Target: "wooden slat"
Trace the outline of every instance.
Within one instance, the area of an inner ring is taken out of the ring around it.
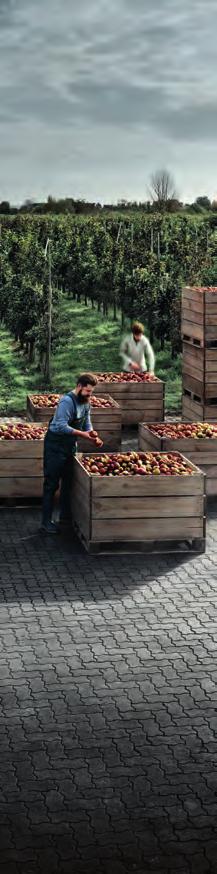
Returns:
[[[213,347],[215,348],[210,348],[205,350],[205,357],[206,367],[209,362],[215,362],[216,365],[217,359],[217,347]]]
[[[145,425],[141,424],[139,430],[139,438],[140,444],[144,434],[144,450],[141,444],[140,446],[141,450],[145,451],[147,445],[147,451],[155,450],[156,451],[169,453],[175,451],[179,452],[184,455],[194,463],[200,466],[204,457],[210,460],[210,456],[214,460],[216,455],[216,462],[217,460],[217,438],[199,438],[189,437],[183,438],[179,437],[175,439],[167,437],[161,437],[153,434]]]
[[[216,465],[216,476],[217,474],[217,449],[213,452],[209,451],[208,447],[206,447],[207,451],[195,451],[191,452],[187,451],[187,456],[192,462],[196,464],[200,467],[210,465]],[[206,442],[212,443],[211,440]],[[200,439],[198,442],[200,443]]]
[[[217,477],[210,477],[212,478],[207,477],[206,480],[206,492],[207,496],[213,496],[217,495]]]
[[[6,458],[11,459],[34,459],[32,460],[43,458],[44,440],[37,440],[33,441],[27,440],[16,440],[12,441],[8,440],[0,440],[0,464],[2,459]]]
[[[195,452],[195,446],[197,442],[197,438],[188,438],[180,438],[176,439],[164,438],[162,440],[162,450],[167,453],[173,451],[179,452],[189,458],[189,452]],[[197,463],[193,458],[189,460],[196,464]],[[198,444],[199,442],[200,446],[203,441],[198,439]]]
[[[216,303],[216,308],[217,306],[217,294],[216,292],[206,291],[204,296],[205,298],[205,307],[207,307],[207,305],[211,304],[212,306],[215,305],[215,301]]]
[[[194,314],[199,312],[202,316],[204,312],[204,302],[202,297],[200,300],[196,300],[192,298],[192,295],[187,294],[183,294],[182,297],[182,311],[187,309],[192,313]]]
[[[129,519],[129,513],[131,519],[153,519],[167,517],[167,518],[192,517],[203,516],[203,507],[204,501],[203,494],[199,496],[187,496],[168,498],[170,497],[136,497],[130,499],[130,504],[128,498],[104,498],[97,500],[93,500],[92,509],[92,519]]]
[[[182,404],[182,417],[188,419],[191,421],[204,421],[204,410],[203,405],[194,401],[186,395],[183,395]],[[189,418],[190,415],[190,419]]]
[[[149,451],[153,450],[157,451],[161,451],[162,441],[161,437],[151,431],[148,426],[143,423],[139,423],[139,449],[142,451]]]
[[[204,412],[205,420],[207,416],[207,421],[209,421],[209,417],[211,416],[212,418],[212,422],[213,420],[217,421],[217,405],[210,405],[206,404],[204,408]]]
[[[208,324],[205,329],[205,342],[210,341],[217,340],[217,325],[209,326]]]
[[[215,374],[215,372],[213,373],[207,373],[205,379],[206,390],[208,387],[208,390],[210,386],[214,386],[215,387],[215,391],[212,394],[212,396],[217,394],[216,390],[217,384],[217,371]]]
[[[43,478],[39,476],[37,477],[30,476],[28,477],[17,477],[14,476],[10,477],[0,477],[0,497],[15,497],[19,498],[26,497],[41,497],[43,489]]]
[[[206,300],[205,309],[205,322],[207,321],[207,317],[211,316],[215,316],[215,314],[217,318],[217,303],[216,294],[214,299],[212,295],[212,299],[211,302],[207,302]]]
[[[155,519],[153,525],[153,519],[138,520],[130,519],[119,520],[118,526],[116,520],[112,520],[108,519],[104,521],[94,520],[92,524],[92,541],[128,541],[139,540],[144,541],[153,539],[155,533],[159,540],[170,540],[197,538],[203,537],[204,527],[204,522],[203,518],[188,519],[190,518],[170,519],[168,526],[168,519]]]
[[[209,361],[205,360],[205,377],[206,383],[211,381],[215,382],[217,378],[217,359],[215,363],[215,361]]]
[[[140,410],[141,412],[144,410],[151,410],[153,409],[158,410],[162,409],[163,404],[162,403],[162,398],[156,398],[151,396],[147,398],[133,398],[129,399],[129,402],[126,402],[126,407],[124,404],[124,412],[128,410],[129,411]]]
[[[31,477],[42,476],[43,472],[43,460],[38,458],[34,459],[28,458],[14,458],[6,459],[8,458],[0,459],[0,477],[14,477]]]
[[[182,291],[182,300],[184,300],[188,299],[193,302],[193,301],[199,305],[205,306],[204,305],[204,295],[202,292],[197,290],[190,286],[185,286]]]
[[[202,346],[204,343],[204,333],[203,326],[197,325],[195,323],[185,320],[187,319],[182,319],[181,330],[182,330],[182,334],[200,340]]]
[[[208,314],[206,310],[205,325],[205,330],[207,327],[216,327],[217,325],[217,308],[216,306],[215,312],[209,313]]]
[[[87,499],[89,500],[90,490],[90,484],[91,478],[90,476],[82,465],[81,460],[82,462],[82,456],[79,454],[75,456],[73,466],[73,488],[77,487],[81,486],[86,494]]]
[[[193,345],[191,343],[183,341],[183,359],[189,360],[190,364],[198,366],[203,367],[204,359],[204,349]]]
[[[216,477],[217,475],[217,463],[211,464],[206,464],[201,462],[200,467],[202,471],[202,468],[208,478],[209,476],[209,478],[213,476]],[[211,458],[210,461],[212,460]]]
[[[186,477],[176,476],[165,476],[161,475],[148,477],[133,476],[132,478],[116,477],[104,477],[92,476],[92,496],[93,500],[103,497],[126,497],[130,498],[140,496],[159,496],[163,497],[168,495],[173,496],[178,496],[187,495],[192,496],[200,494],[204,487],[204,478],[202,473],[199,472],[193,476]]]
[[[182,361],[182,374],[186,373],[194,379],[194,378],[199,379],[203,384],[204,376],[204,370],[203,366],[200,367],[196,364],[191,364],[187,358],[183,356]]]
[[[216,382],[212,382],[206,381],[205,386],[205,401],[208,401],[208,403],[210,399],[217,399],[217,380]]]
[[[164,390],[164,384],[160,379],[156,382],[148,382],[132,383],[128,382],[112,383],[98,383],[94,390],[96,395],[99,397],[100,393],[103,398],[104,394],[108,394],[108,388],[112,398],[119,401],[119,397],[127,395],[134,397],[140,396],[145,398],[154,395],[154,397],[162,397]]]
[[[204,389],[204,382],[201,380],[190,375],[184,370],[183,371],[182,376],[183,384],[183,388],[185,388],[191,391],[192,393],[197,394],[203,401]]]
[[[185,303],[182,307],[182,321],[186,321],[190,322],[193,326],[196,324],[203,327],[203,312],[197,310],[196,305],[194,310],[192,312],[192,309],[186,304]]]
[[[105,411],[97,415],[91,412],[91,419],[94,429],[98,430],[100,428],[104,431],[108,429],[110,430],[114,427],[120,427],[121,423],[121,410],[119,406],[118,413],[109,414]]]
[[[123,425],[138,424],[142,420],[145,422],[149,422],[150,420],[158,422],[162,421],[164,417],[164,408],[162,405],[160,409],[155,407],[153,408],[146,408],[142,410],[123,410],[122,421]]]

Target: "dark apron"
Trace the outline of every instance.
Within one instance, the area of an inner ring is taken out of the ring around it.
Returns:
[[[47,435],[48,433],[51,438],[57,438],[53,442],[62,447],[62,449],[67,456],[70,456],[71,454],[75,454],[76,450],[77,442],[76,438],[72,434],[66,433],[61,433],[50,431],[49,427],[52,422],[54,417],[52,416],[49,422]],[[76,416],[69,420],[68,425],[72,428],[82,431],[85,420],[85,413],[79,418]],[[71,398],[72,396],[70,392],[65,395]]]

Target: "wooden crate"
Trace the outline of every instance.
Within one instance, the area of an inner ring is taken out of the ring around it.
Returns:
[[[43,488],[43,452],[44,440],[16,440],[12,441],[8,440],[0,440],[0,499],[4,498],[26,498],[41,497]]]
[[[139,430],[139,451],[146,451],[171,452],[173,451],[180,452],[202,470],[206,475],[205,483],[207,496],[212,496],[217,495],[217,438],[182,438],[174,439],[167,437],[163,437],[153,432],[147,424],[140,423]]]
[[[27,395],[27,411],[33,421],[41,422],[44,424],[48,424],[55,412],[57,405],[49,408],[45,406],[44,407],[38,406],[32,403],[31,396]]]
[[[162,475],[145,477],[138,476],[126,477],[113,477],[90,475],[82,465],[82,456],[78,455],[74,461],[74,469],[72,495],[72,511],[75,528],[87,551],[92,552],[112,552],[117,551],[130,552],[151,551],[176,549],[181,542],[186,541],[196,551],[204,551],[205,543],[205,523],[204,474],[192,464],[195,474],[191,477],[172,476],[168,477]]]
[[[121,382],[117,383],[98,382],[94,390],[95,395],[105,397],[111,394],[113,399],[119,404],[122,412],[122,425],[136,425],[142,420],[147,421],[161,421],[164,417],[164,405],[165,385],[159,378],[156,382],[132,383]],[[101,374],[95,374],[99,377]]]
[[[106,395],[106,398],[112,402],[112,407],[104,408],[100,409],[100,408],[91,407],[91,418],[93,429],[97,431],[103,443],[103,451],[107,450],[114,451],[119,449],[121,444],[122,417],[121,413],[121,409],[119,405],[110,395]],[[78,452],[87,452],[87,445],[85,440],[83,439],[78,440]],[[91,453],[99,453],[99,448],[95,447],[91,443]]]
[[[217,341],[217,292],[213,292],[205,290],[200,291],[196,288],[192,287],[184,287],[182,294],[182,336],[183,340],[187,340],[200,347],[205,348],[210,343]]]

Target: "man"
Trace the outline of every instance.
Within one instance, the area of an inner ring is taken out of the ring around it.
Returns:
[[[60,506],[60,523],[65,524],[69,523],[71,519],[70,495],[72,474],[72,459],[76,452],[78,437],[86,438],[87,452],[91,450],[91,442],[100,447],[102,443],[97,434],[92,428],[89,402],[94,388],[98,380],[90,373],[84,373],[79,378],[75,389],[67,393],[61,398],[54,415],[50,421],[44,444],[44,478],[43,503],[42,530],[48,534],[54,534],[58,533],[58,527],[52,520],[54,497],[61,479]]]
[[[144,327],[142,323],[135,321],[132,325],[131,334],[126,335],[121,344],[120,352],[123,362],[123,370],[126,372],[144,372],[148,370],[154,376],[155,356],[152,347],[148,339],[144,333]],[[147,357],[148,367],[147,369],[146,357]]]

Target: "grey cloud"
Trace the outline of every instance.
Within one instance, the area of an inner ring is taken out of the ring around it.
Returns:
[[[123,193],[128,182],[127,164],[131,167],[134,149],[134,173],[142,173],[143,147],[148,149],[149,162],[157,163],[162,152],[165,161],[176,161],[178,142],[182,144],[181,158],[196,140],[200,149],[207,148],[214,150],[216,138],[216,97],[217,89],[216,44],[217,9],[216,0],[162,0],[113,0],[61,0],[0,0],[0,157],[2,150],[3,162],[0,166],[0,183],[5,174],[6,141],[8,136],[15,163],[19,156],[19,177],[23,160],[23,178],[26,179],[26,167],[46,183],[48,152],[52,166],[65,160],[64,179],[71,179],[70,154],[77,155],[77,170],[86,180],[99,161],[104,170],[105,180],[117,171],[123,180]],[[34,138],[41,137],[38,152],[34,147]],[[124,162],[120,159],[124,148]]]
[[[194,105],[184,108],[180,111],[174,111],[171,113],[167,110],[161,115],[160,122],[161,129],[176,140],[188,141],[199,145],[203,141],[209,142],[212,140],[216,143],[217,135],[217,98],[215,103]]]

